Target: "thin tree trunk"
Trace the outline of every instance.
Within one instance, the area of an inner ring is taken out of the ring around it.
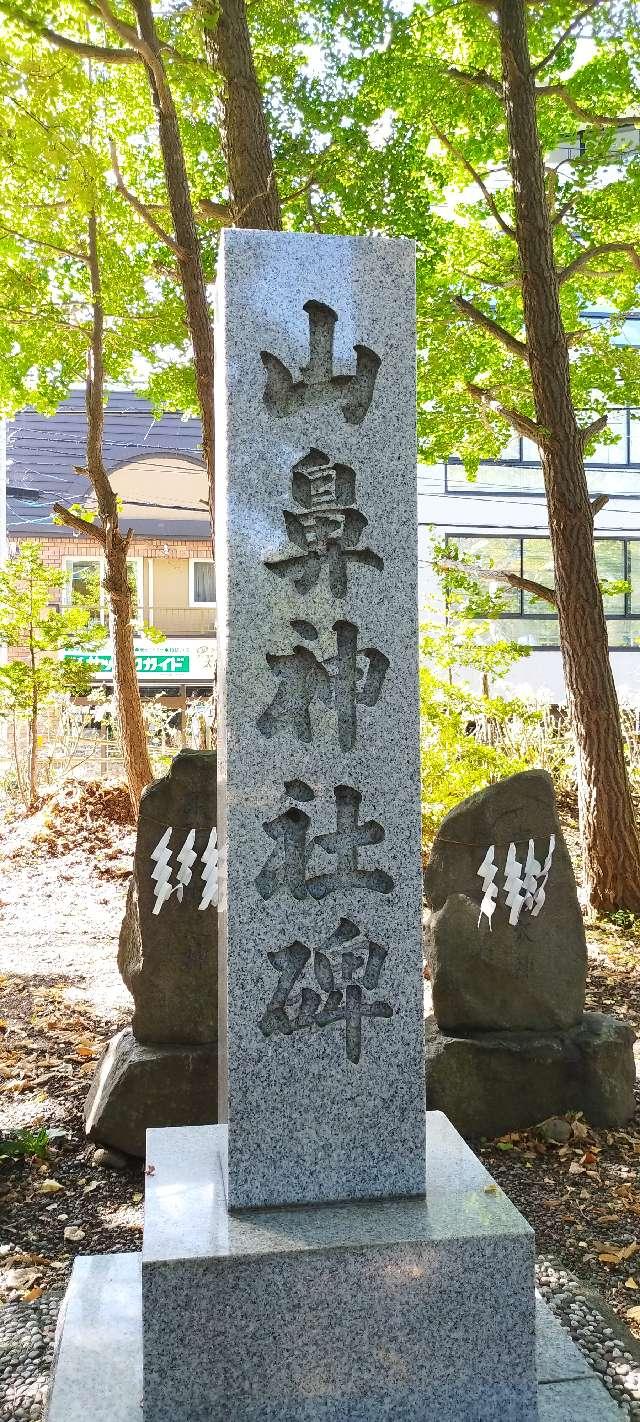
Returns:
[[[222,141],[227,167],[233,225],[238,227],[280,230],[282,226],[281,209],[270,141],[260,87],[256,73],[244,0],[205,0],[205,15],[210,21],[208,27],[205,18],[205,49],[210,62],[221,74],[223,83],[222,108]]]
[[[521,270],[524,317],[537,421],[542,428],[541,453],[555,570],[556,595],[567,695],[577,753],[578,794],[585,883],[589,904],[599,909],[640,908],[640,845],[624,755],[619,708],[609,656],[606,622],[595,562],[593,520],[584,465],[584,444],[572,401],[568,347],[560,310],[558,278],[544,180],[544,166],[537,123],[535,81],[529,57],[526,0],[501,0],[496,7],[501,45],[503,80],[515,204],[515,223]]]
[[[32,687],[30,721],[29,787],[29,811],[33,811],[37,808],[38,790],[38,717],[39,707],[37,681],[37,671],[34,644],[34,629],[31,623],[29,648],[31,667]]]
[[[119,527],[117,500],[110,483],[103,459],[104,408],[103,308],[102,304],[96,216],[92,213],[89,219],[89,257],[93,310],[92,338],[86,387],[87,433],[87,460],[88,474],[96,495],[101,522],[106,565],[104,585],[109,597],[113,618],[113,659],[115,687],[125,772],[134,813],[138,812],[142,791],[153,779],[135,664],[132,615],[132,595],[128,579],[127,560],[131,531],[123,537]]]
[[[197,392],[201,414],[203,455],[208,478],[212,534],[214,529],[214,357],[213,336],[199,242],[177,113],[169,84],[166,78],[150,0],[134,0],[139,32],[156,59],[153,67],[145,63],[154,106],[157,115],[160,146],[175,237],[180,249],[178,263],[185,304],[187,324],[193,351]]]

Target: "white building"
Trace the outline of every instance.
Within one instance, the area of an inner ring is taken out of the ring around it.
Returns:
[[[437,598],[439,586],[431,561],[432,542],[450,539],[464,552],[480,555],[482,563],[515,572],[544,584],[553,584],[553,572],[545,499],[537,446],[514,434],[502,458],[481,464],[476,482],[469,483],[460,460],[453,457],[444,465],[418,467],[418,495],[420,546],[420,598],[423,617]],[[595,520],[596,556],[601,578],[609,580],[627,579],[631,591],[606,597],[605,604],[612,665],[621,700],[640,702],[640,409],[621,408],[611,411],[609,425],[618,436],[616,444],[599,445],[587,458],[590,495],[607,494],[609,501]],[[521,642],[534,649],[529,657],[515,664],[505,681],[513,690],[532,690],[559,704],[565,695],[557,622],[551,608],[527,594],[501,585],[509,610],[496,621],[496,635]],[[640,346],[640,311],[629,318],[617,340]]]

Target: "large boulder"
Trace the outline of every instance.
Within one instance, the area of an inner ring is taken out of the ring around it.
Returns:
[[[475,794],[456,807],[440,825],[425,874],[425,948],[432,981],[434,1014],[441,1029],[447,1032],[510,1030],[556,1030],[578,1024],[584,1008],[587,954],[585,936],[572,865],[557,815],[552,780],[546,772],[533,770],[510,777]]]
[[[144,1158],[146,1130],[151,1127],[168,1127],[210,1124],[217,1120],[217,1047],[209,1045],[146,1046],[137,1042],[130,1028],[125,1028],[110,1041],[98,1065],[85,1106],[85,1128],[87,1135],[98,1143]]]
[[[426,1022],[426,1108],[443,1111],[462,1135],[494,1137],[511,1130],[523,1129],[571,1110],[581,1111],[593,1126],[622,1127],[634,1114],[635,1067],[633,1049],[634,1033],[629,1024],[601,1014],[586,1014],[578,1025],[565,1032],[485,1032],[463,1036],[444,1034],[431,1017]]]
[[[168,775],[145,789],[141,802],[134,865],[119,942],[118,967],[135,1001],[133,1029],[137,1042],[195,1044],[217,1041],[217,899],[204,908],[199,907],[206,896],[206,875],[212,868],[202,859],[217,821],[217,778],[215,753],[183,750],[174,758]],[[165,877],[171,893],[160,905],[159,885]]]

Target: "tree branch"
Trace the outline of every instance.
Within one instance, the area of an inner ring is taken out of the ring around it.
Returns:
[[[515,241],[515,229],[503,218],[493,196],[481,176],[465,156],[456,147],[441,130],[434,125],[435,134],[452,156],[460,162],[479,188],[491,213],[504,233]]]
[[[110,137],[109,146],[112,166],[116,181],[117,189],[136,213],[141,217],[150,228],[174,253],[178,259],[184,261],[187,255],[184,249],[157,221],[150,210],[125,184],[119,164],[115,142]]]
[[[610,242],[591,247],[584,250],[565,267],[558,272],[558,279],[560,286],[568,280],[578,271],[591,262],[594,258],[611,253],[623,253],[628,255],[634,266],[640,271],[640,251],[632,242]]]
[[[519,433],[525,437],[534,440],[537,444],[541,443],[544,432],[541,427],[532,419],[518,411],[502,405],[497,399],[492,388],[479,386],[472,382],[466,382],[466,388],[469,394],[480,404],[498,414],[508,422]]]
[[[514,588],[528,592],[532,595],[551,604],[554,608],[557,604],[555,591],[547,586],[506,570],[498,569],[486,569],[462,563],[458,560],[438,559],[434,566],[464,574],[472,580],[476,578],[496,582],[503,582]]]
[[[585,9],[576,16],[560,36],[549,52],[542,59],[532,66],[532,70],[534,77],[554,59],[568,39],[570,39],[583,22],[601,2],[601,0],[590,0]]]
[[[600,494],[591,501],[591,510],[594,518],[606,505],[609,501],[609,496],[605,494]]]
[[[42,238],[7,227],[1,225],[0,230],[0,234],[12,236],[36,246],[40,246],[88,265],[88,257],[87,253],[80,252],[46,241]]]
[[[226,203],[213,201],[206,198],[201,198],[198,204],[199,210],[203,215],[221,223],[232,220],[232,212],[230,206]]]
[[[613,116],[594,113],[586,109],[577,101],[572,96],[566,84],[559,82],[557,83],[536,87],[536,94],[538,98],[551,97],[559,97],[567,108],[586,123],[596,127],[604,128],[609,127],[617,128],[640,124],[640,115],[623,115]]]
[[[449,77],[466,86],[480,87],[502,98],[502,86],[500,81],[493,77],[487,70],[467,71],[461,70],[454,67],[448,67],[447,73]]]
[[[65,525],[75,529],[83,535],[86,535],[100,543],[103,548],[105,544],[105,534],[101,526],[84,519],[56,501],[51,508],[53,512]]]
[[[53,30],[35,17],[26,12],[18,5],[12,4],[7,0],[0,0],[0,11],[10,19],[21,24],[29,30],[58,48],[81,57],[91,58],[101,62],[116,63],[139,62],[140,57],[134,49],[107,47],[71,38]]]
[[[475,324],[484,329],[500,341],[503,346],[513,354],[524,361],[528,361],[528,352],[526,344],[514,336],[474,304],[459,295],[454,298],[454,303],[462,313]]]
[[[587,426],[579,430],[583,449],[591,439],[607,428],[608,422],[608,416],[605,414],[592,422]]]
[[[569,197],[569,201],[563,203],[562,208],[559,208],[557,213],[553,213],[552,224],[552,228],[559,228],[560,224],[566,218],[567,212],[572,211],[574,199]]]

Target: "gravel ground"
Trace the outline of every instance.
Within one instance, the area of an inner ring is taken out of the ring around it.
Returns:
[[[33,1303],[15,1303],[7,1305],[0,1316],[0,1422],[41,1422],[44,1406],[57,1317],[63,1294],[59,1291],[51,1291]]]

